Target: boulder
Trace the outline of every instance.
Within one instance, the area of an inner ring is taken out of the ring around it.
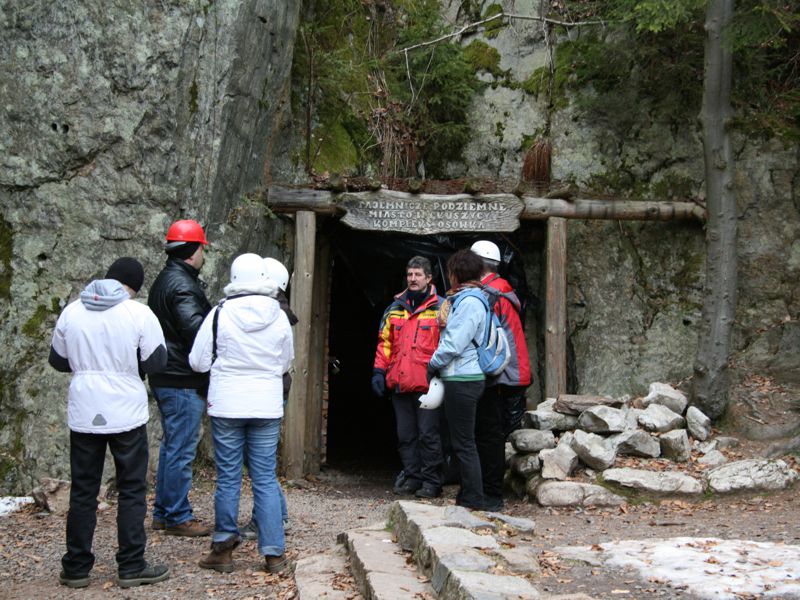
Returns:
[[[577,417],[572,415],[565,415],[554,410],[556,399],[548,399],[538,405],[534,411],[527,411],[523,417],[523,427],[544,430],[567,431],[572,430],[576,427],[577,421]]]
[[[616,455],[616,451],[612,445],[600,436],[580,430],[576,430],[572,439],[571,448],[586,465],[598,470],[603,470],[613,465]]]
[[[687,427],[692,437],[700,441],[704,441],[707,440],[711,433],[711,419],[695,406],[690,406],[686,413],[686,417]]]
[[[549,430],[527,429],[519,429],[510,434],[509,440],[517,451],[528,453],[537,452],[543,449],[555,448],[555,438],[553,432]]]
[[[648,431],[665,432],[685,427],[685,419],[681,416],[665,406],[657,404],[652,404],[638,415],[638,421],[641,426]]]
[[[708,485],[712,491],[720,493],[733,492],[743,490],[775,490],[787,488],[798,479],[798,474],[782,460],[747,459],[730,463],[712,469],[707,475]]]
[[[617,506],[625,503],[625,499],[598,485],[574,482],[547,481],[540,484],[536,489],[536,499],[543,506]]]
[[[663,494],[699,494],[703,492],[703,486],[701,482],[691,476],[678,472],[666,472],[627,468],[616,468],[603,471],[603,479],[607,482],[614,483],[629,488],[652,493]]]
[[[539,458],[541,461],[541,473],[543,478],[548,479],[565,480],[573,473],[578,464],[578,456],[569,445],[560,443],[555,449],[542,450],[539,454]]]
[[[698,463],[707,466],[715,467],[723,464],[728,461],[727,457],[718,450],[710,450],[697,460]]]
[[[580,429],[588,432],[599,433],[615,433],[624,431],[626,428],[626,415],[625,411],[607,406],[595,406],[587,409],[579,415],[577,424]]]
[[[669,458],[677,462],[685,462],[689,460],[691,449],[687,432],[684,428],[667,432],[663,434],[659,438],[662,456]]]
[[[630,429],[606,439],[616,450],[617,454],[650,458],[658,458],[661,454],[661,447],[658,439],[647,432],[639,429]]]
[[[36,506],[55,515],[63,516],[67,514],[69,507],[69,501],[71,484],[70,481],[51,478],[43,478],[39,486],[33,489],[32,494]]]
[[[683,393],[673,388],[667,384],[655,382],[651,383],[648,395],[640,401],[642,406],[646,408],[654,403],[668,408],[679,415],[683,414],[688,404],[688,399]]]
[[[623,401],[606,396],[580,395],[560,394],[553,408],[556,411],[564,414],[575,415],[579,415],[586,410],[595,406],[612,406],[617,407],[622,405]]]
[[[535,473],[541,470],[541,462],[538,454],[532,453],[518,453],[513,456],[510,461],[510,467],[512,471],[526,478]]]

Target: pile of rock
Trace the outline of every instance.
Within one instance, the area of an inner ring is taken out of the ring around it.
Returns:
[[[518,494],[536,499],[543,506],[598,505],[617,505],[626,502],[625,498],[598,484],[603,481],[648,494],[700,494],[708,490],[719,493],[742,490],[783,489],[798,479],[798,474],[782,460],[741,460],[728,463],[721,450],[738,445],[738,439],[725,437],[711,438],[711,420],[695,406],[688,406],[686,395],[666,384],[652,383],[648,396],[632,401],[627,397],[616,399],[601,396],[565,395],[542,402],[536,409],[525,414],[522,428],[510,434],[507,452],[510,484]],[[698,478],[679,469],[663,470],[663,458],[680,464],[689,461],[693,451],[701,455],[695,463],[706,468]],[[660,459],[653,469],[613,468],[619,456]]]

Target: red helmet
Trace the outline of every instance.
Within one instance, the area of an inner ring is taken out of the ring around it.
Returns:
[[[171,224],[166,235],[166,242],[181,242],[185,243],[194,242],[200,243],[204,245],[208,244],[203,228],[197,221],[191,220],[178,220]]]

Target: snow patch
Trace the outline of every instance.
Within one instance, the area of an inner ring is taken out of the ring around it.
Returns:
[[[744,595],[768,598],[800,598],[800,546],[742,540],[680,537],[660,540],[627,540],[598,544],[602,548],[604,562],[606,566],[635,568],[645,580],[687,590],[703,599],[719,600],[740,598]]]
[[[32,497],[0,497],[0,516],[5,516],[11,513],[19,510],[22,506],[33,503],[34,501]]]

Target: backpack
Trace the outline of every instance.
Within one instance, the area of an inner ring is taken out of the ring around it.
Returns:
[[[478,288],[472,288],[459,294],[453,303],[452,310],[455,311],[462,299],[468,296],[478,298],[483,304],[486,311],[486,319],[483,340],[479,345],[473,338],[472,342],[477,351],[479,366],[484,374],[492,377],[497,376],[505,369],[511,358],[510,350],[506,334],[501,325],[499,319],[492,309],[485,295]]]

